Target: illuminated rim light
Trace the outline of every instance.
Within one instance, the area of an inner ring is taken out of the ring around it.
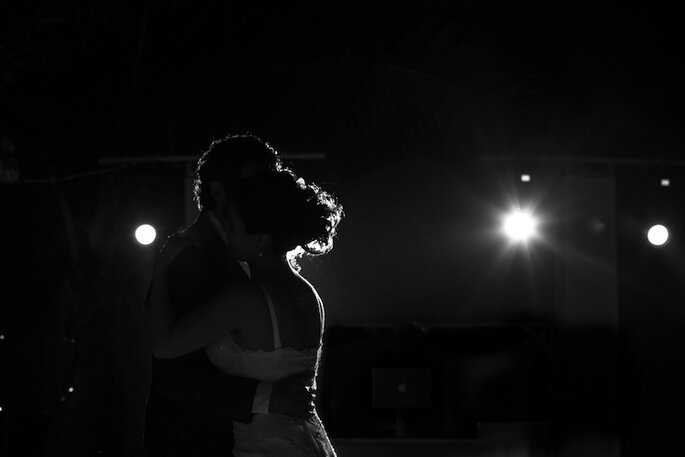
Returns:
[[[515,242],[526,242],[536,235],[537,221],[529,211],[517,209],[507,215],[504,220],[503,227],[504,232],[508,238]]]
[[[657,224],[652,226],[649,230],[647,234],[648,241],[653,245],[657,246],[661,246],[665,244],[668,240],[669,236],[669,232],[667,228],[661,224]]]
[[[156,235],[156,231],[154,227],[148,224],[143,224],[136,228],[135,233],[135,237],[138,242],[143,245],[148,245],[155,241]]]

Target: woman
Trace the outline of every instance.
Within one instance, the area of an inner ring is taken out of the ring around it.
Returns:
[[[204,347],[208,357],[218,368],[228,373],[270,382],[297,373],[303,373],[302,381],[310,389],[316,389],[315,379],[320,356],[324,323],[324,310],[320,297],[312,285],[300,275],[294,262],[295,254],[319,255],[328,252],[343,212],[333,197],[313,184],[306,184],[287,169],[246,179],[236,190],[223,229],[230,252],[236,258],[248,263],[251,275],[249,280],[229,286],[203,306],[174,322],[167,295],[166,268],[176,253],[173,243],[165,248],[155,267],[155,277],[151,293],[151,307],[155,309],[153,327],[153,350],[156,357],[165,358],[177,357]],[[234,423],[235,446],[233,455],[297,455],[328,456],[336,454],[315,411],[309,421],[272,414],[255,414],[250,424]]]

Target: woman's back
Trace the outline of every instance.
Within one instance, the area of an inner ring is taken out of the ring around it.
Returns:
[[[321,338],[323,327],[323,309],[319,296],[311,285],[297,274],[288,276],[272,277],[263,282],[252,281],[242,286],[255,288],[249,303],[245,303],[246,317],[242,325],[230,334],[218,339],[206,348],[207,357],[223,372],[272,382],[295,373],[310,372],[309,383],[313,385],[320,356]]]
[[[321,353],[321,339],[324,321],[322,304],[314,288],[296,273],[291,279],[280,278],[262,283],[255,283],[262,293],[268,311],[271,324],[270,345],[264,342],[270,338],[264,336],[263,315],[260,322],[252,321],[259,318],[260,313],[256,313],[240,329],[251,349],[238,345],[230,335],[207,349],[207,354],[217,365],[224,364],[228,372],[239,375],[272,382],[291,375],[307,372],[307,376],[301,377],[303,384],[316,391],[316,376]],[[235,422],[233,429],[236,443],[232,454],[242,457],[255,456],[276,457],[335,457],[335,451],[315,410],[308,420],[275,414],[255,414],[249,424]],[[258,308],[258,299],[250,304]],[[274,349],[264,349],[265,345]]]
[[[272,333],[273,325],[277,324],[280,334],[281,346],[297,349],[317,348],[320,343],[323,327],[323,309],[319,296],[313,287],[303,278],[295,273],[291,275],[282,275],[265,278],[258,278],[253,281],[261,290],[261,297],[249,306],[254,307],[249,320],[235,335],[237,342],[247,348],[257,350],[270,350],[275,348]],[[275,315],[271,315],[267,300],[271,300]]]

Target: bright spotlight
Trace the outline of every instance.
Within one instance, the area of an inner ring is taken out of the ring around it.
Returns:
[[[504,233],[514,242],[526,242],[531,238],[536,235],[536,231],[537,221],[529,211],[517,209],[507,215],[504,220],[503,229]]]
[[[647,237],[649,242],[653,245],[657,246],[661,246],[665,244],[668,240],[669,236],[669,232],[667,228],[660,224],[656,224],[651,227],[648,232]]]
[[[663,187],[669,187],[670,185],[670,179],[666,178],[662,178],[660,181],[660,185]]]
[[[524,182],[530,182],[531,180],[531,175],[529,174],[522,174],[520,177],[521,181]]]
[[[141,224],[135,231],[135,237],[138,242],[143,245],[149,245],[155,240],[156,236],[156,231],[154,227],[148,224]]]

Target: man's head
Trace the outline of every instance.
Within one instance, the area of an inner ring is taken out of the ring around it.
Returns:
[[[194,181],[194,196],[200,210],[211,210],[218,213],[219,217],[223,216],[232,192],[241,179],[262,173],[276,171],[282,167],[277,153],[272,147],[255,136],[247,134],[245,135],[230,135],[226,137],[212,142],[209,148],[198,161]]]

